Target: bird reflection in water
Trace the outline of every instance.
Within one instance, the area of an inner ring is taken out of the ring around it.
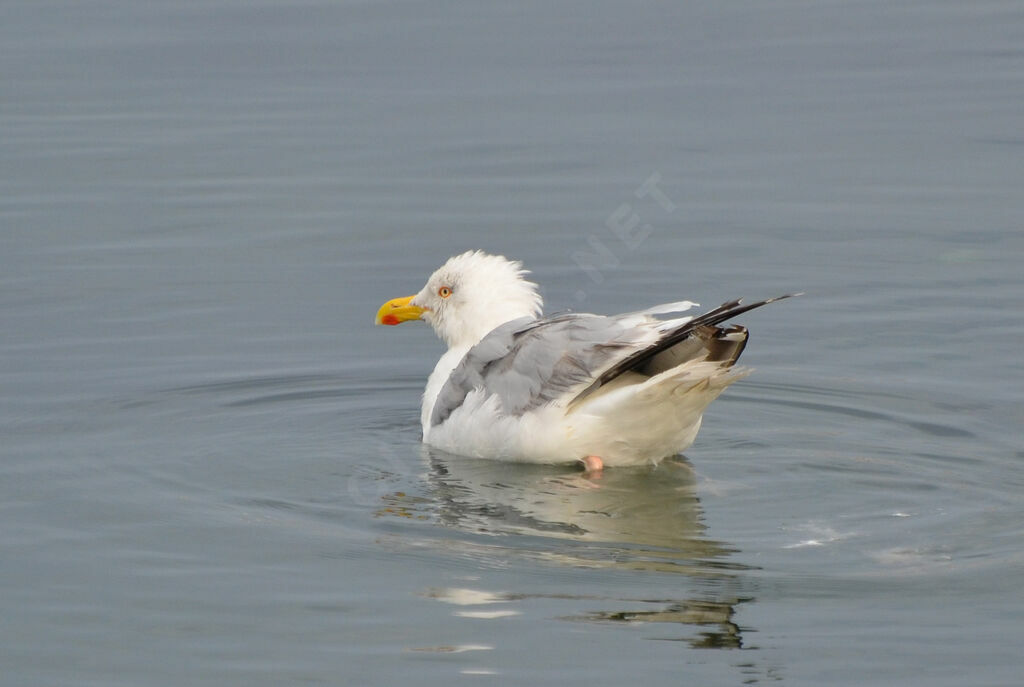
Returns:
[[[683,456],[667,460],[656,467],[607,470],[594,477],[563,467],[519,464],[459,457],[423,446],[426,463],[427,498],[414,499],[399,491],[383,497],[387,505],[377,513],[425,519],[473,537],[432,543],[480,560],[519,557],[572,567],[684,574],[695,582],[695,598],[677,599],[599,599],[604,602],[615,601],[617,608],[560,616],[569,621],[608,623],[667,623],[698,627],[702,631],[685,639],[693,648],[744,648],[740,628],[732,621],[737,606],[752,599],[738,591],[742,584],[737,574],[749,568],[729,560],[735,550],[706,536],[693,470]],[[528,598],[570,598],[564,595],[532,594],[503,594],[504,602]],[[443,600],[448,592],[435,590],[427,594]],[[595,602],[595,596],[573,597]]]

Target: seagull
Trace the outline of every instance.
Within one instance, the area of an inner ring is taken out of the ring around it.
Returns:
[[[423,443],[454,454],[511,461],[554,464],[581,463],[588,473],[598,473],[606,466],[653,465],[690,447],[697,435],[705,408],[728,386],[751,372],[734,366],[746,344],[749,332],[741,325],[717,326],[749,310],[798,294],[789,294],[745,305],[736,299],[697,316],[678,316],[698,304],[683,300],[612,316],[567,312],[542,317],[542,298],[520,262],[475,250],[454,256],[432,274],[418,294],[388,301],[376,313],[375,324],[394,325],[418,319],[429,323],[447,346],[428,379],[422,400],[421,417]]]

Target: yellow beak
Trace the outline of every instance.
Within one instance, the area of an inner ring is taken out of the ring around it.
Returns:
[[[410,296],[391,300],[384,304],[378,311],[375,320],[375,324],[394,325],[400,324],[401,322],[420,319],[424,309],[414,305],[410,305],[410,301],[416,296]]]

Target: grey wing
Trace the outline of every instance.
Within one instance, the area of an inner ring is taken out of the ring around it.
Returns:
[[[435,402],[431,418],[431,427],[444,422],[472,390],[479,388],[497,396],[505,412],[519,414],[560,398],[574,405],[627,371],[652,376],[691,360],[719,361],[725,367],[733,365],[743,351],[747,338],[746,329],[736,326],[724,329],[716,326],[747,311],[799,294],[787,294],[745,305],[738,300],[729,302],[697,317],[663,321],[653,320],[650,315],[664,314],[692,304],[683,302],[613,317],[579,314],[567,314],[535,320],[523,318],[498,327],[471,349],[452,373]]]
[[[431,427],[443,423],[475,388],[497,396],[505,413],[520,414],[593,384],[599,375],[615,363],[646,347],[652,335],[648,329],[625,325],[623,319],[583,314],[565,314],[536,320],[525,318],[510,322],[495,329],[469,351],[452,373],[435,401],[431,417]]]

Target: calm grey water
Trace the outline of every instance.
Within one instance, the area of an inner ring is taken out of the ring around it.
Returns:
[[[1019,685],[1024,614],[1024,373],[1019,344],[1024,332],[1024,7],[1018,2],[505,3],[380,3],[168,0],[5,2],[0,12],[0,677],[2,685],[349,685],[552,684]],[[714,403],[689,454],[652,470],[613,470],[591,483],[572,470],[474,461],[428,451],[419,444],[418,394],[442,347],[425,326],[371,327],[379,303],[414,291],[446,256],[477,247],[525,260],[553,310],[615,312],[688,297],[708,305],[801,289],[809,295],[743,316],[753,335],[744,360],[758,371]]]

